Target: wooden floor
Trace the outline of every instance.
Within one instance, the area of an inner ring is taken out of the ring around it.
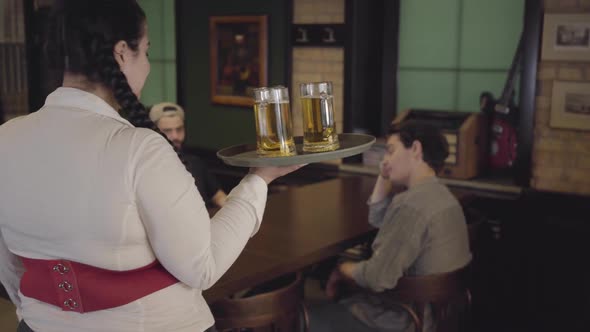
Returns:
[[[16,331],[17,323],[17,319],[14,305],[9,301],[3,298],[0,298],[0,331],[4,331],[9,332]]]

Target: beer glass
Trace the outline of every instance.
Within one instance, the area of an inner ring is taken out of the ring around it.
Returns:
[[[257,153],[262,156],[268,157],[289,156],[296,154],[296,150],[293,135],[292,115],[290,110],[289,97],[287,88],[282,86],[274,86],[276,87],[254,89],[254,110],[256,126],[257,148]]]
[[[322,152],[335,150],[339,148],[339,144],[334,115],[332,87],[332,82],[315,82],[311,83],[304,83],[300,85],[301,99],[303,119],[303,151],[308,152]]]

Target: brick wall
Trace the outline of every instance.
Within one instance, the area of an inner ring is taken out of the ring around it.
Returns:
[[[293,54],[291,92],[291,103],[295,135],[303,135],[301,105],[299,101],[299,84],[305,82],[332,81],[334,89],[334,103],[337,131],[341,133],[343,126],[343,108],[344,58],[344,48],[294,47]],[[345,0],[325,0],[321,1],[309,0],[293,0],[293,24],[334,23],[345,23]]]
[[[549,124],[553,83],[557,81],[567,81],[590,82],[590,62],[540,61],[537,74],[538,86],[536,102],[534,140],[533,149],[532,187],[539,190],[590,195],[590,131],[586,131],[551,128]],[[573,14],[590,13],[590,0],[545,0],[545,13],[569,13]]]

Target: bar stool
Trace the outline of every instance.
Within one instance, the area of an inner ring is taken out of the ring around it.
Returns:
[[[235,299],[226,298],[218,301],[210,305],[213,314],[216,322],[216,328],[220,331],[240,331],[247,328],[254,332],[263,331],[309,331],[309,325],[307,311],[303,302],[303,291],[304,279],[301,273],[297,273],[291,282],[284,286],[274,290],[252,296]]]

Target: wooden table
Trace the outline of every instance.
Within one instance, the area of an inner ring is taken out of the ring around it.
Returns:
[[[260,230],[248,243],[240,256],[224,276],[210,289],[204,292],[204,296],[210,303],[223,297],[270,280],[284,274],[291,273],[335,255],[346,249],[371,237],[376,231],[367,222],[368,210],[366,203],[375,181],[374,177],[357,176],[359,177],[340,178],[306,186],[293,188],[281,193],[269,196]]]

